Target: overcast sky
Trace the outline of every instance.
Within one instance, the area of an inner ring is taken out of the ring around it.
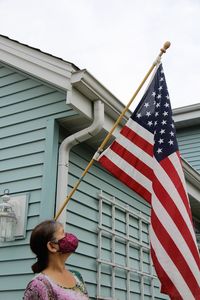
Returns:
[[[75,64],[81,69],[85,68],[90,72],[116,96],[126,104],[138,86],[157,55],[165,40],[171,41],[171,46],[162,59],[171,100],[172,108],[200,103],[199,87],[200,83],[200,0],[65,0],[0,0],[0,33],[41,50],[62,58]],[[137,98],[135,102],[141,100]]]

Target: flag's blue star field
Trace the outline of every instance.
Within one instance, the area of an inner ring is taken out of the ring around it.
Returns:
[[[144,127],[154,135],[154,155],[158,161],[162,160],[169,155],[178,150],[178,146],[176,138],[175,126],[172,117],[172,113],[168,91],[163,70],[162,65],[160,65],[157,70],[155,76],[143,97],[139,105],[136,109],[131,117],[142,126]]]

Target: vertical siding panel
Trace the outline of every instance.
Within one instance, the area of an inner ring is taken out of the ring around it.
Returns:
[[[59,134],[59,127],[56,121],[48,118],[47,123],[47,131],[46,135],[50,137],[46,142],[45,148],[45,152],[44,167],[45,167],[43,180],[44,182],[42,189],[42,198],[43,200],[41,204],[40,211],[41,209],[40,221],[50,218],[48,217],[54,215],[55,203],[56,191],[57,169],[58,148]]]

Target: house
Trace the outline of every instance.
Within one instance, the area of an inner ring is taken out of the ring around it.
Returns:
[[[27,222],[24,236],[13,241],[0,243],[0,298],[7,300],[20,300],[27,283],[33,276],[31,266],[36,259],[29,249],[29,240],[32,229],[42,220],[53,218],[66,195],[80,176],[114,122],[124,107],[120,101],[86,70],[81,70],[73,64],[23,44],[4,36],[0,36],[0,191],[1,197],[6,190],[12,197],[25,195],[28,202],[27,213]],[[84,178],[67,206],[67,212],[62,214],[60,220],[64,222],[68,231],[75,232],[81,242],[76,252],[69,260],[70,269],[79,270],[84,277],[91,299],[169,299],[164,295],[160,294],[158,281],[151,262],[149,252],[149,237],[148,233],[150,209],[146,202],[95,163]],[[174,110],[178,138],[183,159],[183,163],[197,234],[200,233],[200,104]],[[114,134],[113,139],[129,115],[129,111]]]

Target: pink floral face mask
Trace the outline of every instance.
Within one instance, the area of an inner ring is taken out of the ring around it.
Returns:
[[[59,245],[59,252],[64,253],[62,254],[67,253],[71,253],[75,252],[75,251],[78,246],[79,241],[77,237],[74,235],[70,233],[65,233],[65,237],[61,238],[63,239],[58,240],[58,242],[53,242]]]

